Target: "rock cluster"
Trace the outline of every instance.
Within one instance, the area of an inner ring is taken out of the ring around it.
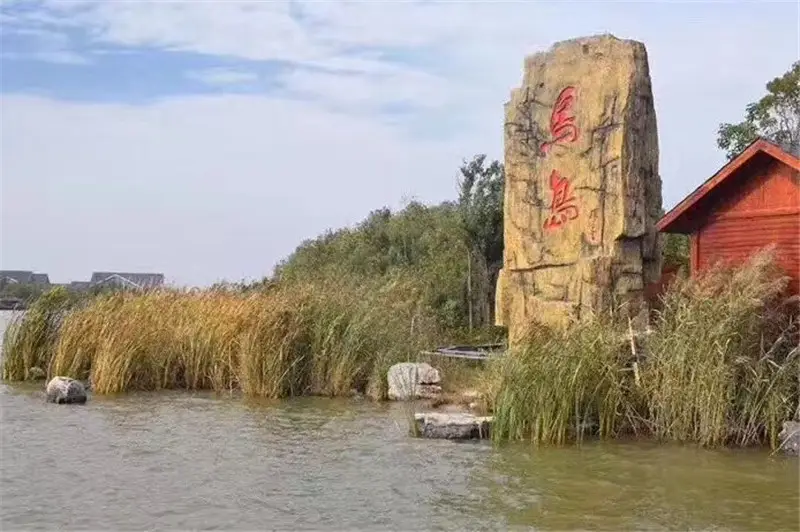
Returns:
[[[80,381],[67,377],[63,377],[57,376],[50,380],[46,387],[46,397],[48,402],[59,404],[80,404],[85,403],[87,399],[87,395],[85,387]]]
[[[522,86],[514,90],[505,108],[505,144],[504,265],[498,279],[496,307],[497,324],[509,327],[509,342],[514,343],[532,321],[560,324],[625,301],[635,324],[646,319],[645,287],[660,278],[660,244],[655,225],[661,213],[662,201],[658,162],[659,154],[656,121],[647,54],[643,43],[603,35],[559,42],[548,51],[526,58]]]

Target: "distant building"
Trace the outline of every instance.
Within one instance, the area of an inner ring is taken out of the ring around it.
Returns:
[[[662,218],[657,225],[658,230],[665,233],[678,233],[690,236],[690,266],[693,273],[706,269],[718,262],[741,263],[761,248],[771,244],[776,244],[779,264],[791,279],[790,290],[795,294],[800,293],[800,158],[761,138],[750,145]]]
[[[164,282],[164,275],[160,273],[133,273],[111,272],[94,272],[89,282],[90,287],[112,287],[134,289],[149,289],[163,286]]]
[[[135,273],[113,272],[94,272],[89,281],[73,281],[69,283],[51,283],[47,274],[21,270],[0,270],[0,290],[11,286],[32,287],[43,289],[54,287],[63,287],[74,292],[83,292],[98,288],[116,288],[140,290],[161,287],[164,283],[164,275],[160,273]]]
[[[27,285],[50,286],[49,276],[47,274],[35,273],[33,271],[13,270],[0,270],[0,286],[12,284]]]
[[[90,289],[92,283],[85,281],[73,281],[65,285],[64,285],[67,289],[75,291],[85,291]]]

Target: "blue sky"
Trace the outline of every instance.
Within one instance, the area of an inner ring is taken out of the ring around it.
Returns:
[[[725,162],[714,141],[719,122],[740,120],[746,104],[763,96],[766,81],[785,72],[800,55],[800,13],[797,2],[276,2],[15,1],[0,0],[0,138],[2,181],[1,267],[46,271],[56,282],[87,278],[92,270],[160,271],[177,284],[208,284],[219,279],[260,278],[301,241],[330,228],[354,223],[384,204],[396,209],[412,197],[429,203],[454,198],[457,169],[462,159],[479,152],[502,158],[503,103],[521,79],[524,57],[565,39],[605,32],[642,41],[647,45],[655,94],[665,207],[672,206]]]

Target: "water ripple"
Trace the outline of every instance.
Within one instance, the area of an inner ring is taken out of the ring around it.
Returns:
[[[403,407],[365,402],[306,399],[278,402],[182,393],[134,394],[116,397],[93,397],[85,406],[46,405],[40,388],[0,386],[1,427],[0,506],[3,530],[152,529],[399,530],[588,529],[797,529],[798,474],[796,462],[769,458],[765,452],[718,452],[642,444],[588,445],[580,449],[537,449],[521,444],[492,448],[489,444],[418,440],[407,437]]]

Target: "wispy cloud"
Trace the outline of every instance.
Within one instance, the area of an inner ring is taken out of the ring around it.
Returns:
[[[88,57],[68,50],[53,50],[49,51],[15,52],[4,52],[0,53],[0,57],[11,60],[24,61],[39,61],[51,63],[70,65],[87,65],[91,63]]]
[[[218,86],[222,87],[229,86],[245,85],[259,80],[258,73],[228,68],[212,68],[208,69],[195,71],[190,71],[186,73],[187,77],[211,86]]]
[[[3,48],[2,57],[11,60],[26,60],[75,65],[86,65],[92,62],[88,56],[77,51],[65,28],[53,28],[51,24],[43,23],[35,12],[24,12],[20,14],[10,14],[5,11],[0,11],[0,24],[2,28]],[[5,3],[0,5],[0,9],[6,9],[14,4]]]
[[[503,108],[511,87],[519,85],[525,56],[563,39],[606,32],[644,41],[648,48],[658,119],[665,206],[672,205],[718,167],[724,157],[714,146],[717,124],[739,119],[746,104],[762,95],[765,81],[784,72],[798,54],[797,5],[785,3],[445,2],[234,1],[138,2],[45,0],[41,2],[0,2],[3,49],[24,82],[2,97],[3,260],[48,265],[81,275],[98,261],[116,260],[109,269],[158,269],[189,283],[263,273],[300,240],[328,228],[355,222],[371,209],[409,195],[433,202],[452,196],[459,160],[480,151],[502,158]],[[84,228],[93,228],[68,258],[57,244]],[[56,68],[43,62],[50,61],[94,61],[85,69]],[[65,91],[81,88],[81,103],[66,100]],[[136,95],[149,90],[143,104]],[[126,246],[105,245],[123,239]],[[34,90],[49,97],[29,97]]]

